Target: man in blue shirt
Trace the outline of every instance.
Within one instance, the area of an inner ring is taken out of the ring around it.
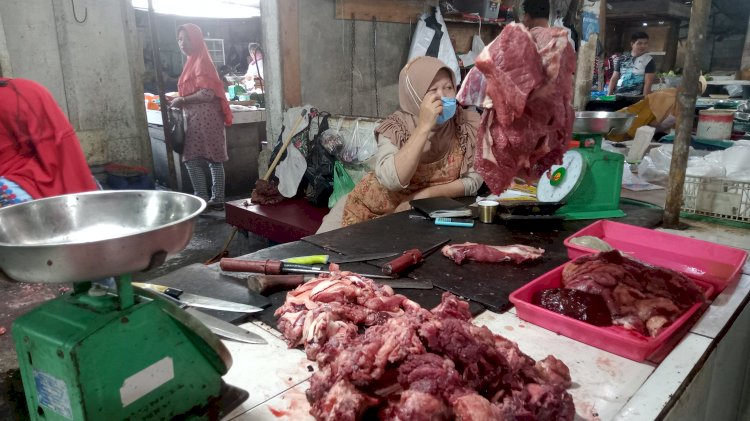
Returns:
[[[631,35],[631,51],[621,56],[615,63],[614,71],[608,87],[608,95],[616,94],[635,95],[641,95],[645,96],[651,93],[651,89],[655,76],[655,64],[652,56],[647,53],[649,38],[647,34],[643,32],[637,32]]]

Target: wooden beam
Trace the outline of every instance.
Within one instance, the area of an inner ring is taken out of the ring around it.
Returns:
[[[633,0],[635,1],[613,2],[609,3],[612,7],[607,13],[608,18],[612,19],[629,18],[650,19],[663,17],[664,18],[690,19],[691,14],[691,10],[690,6],[680,3],[676,3],[669,0],[655,0],[641,1]]]
[[[685,70],[683,74],[681,91],[678,95],[679,118],[677,124],[677,132],[674,144],[670,169],[666,202],[663,221],[664,227],[675,229],[680,227],[679,218],[683,195],[683,191],[693,124],[695,106],[698,93],[698,82],[700,74],[700,56],[704,46],[707,30],[707,23],[711,8],[711,0],[693,0],[687,41]]]
[[[336,19],[372,21],[373,16],[380,22],[415,23],[421,14],[429,11],[430,7],[437,6],[437,0],[336,0]]]
[[[279,30],[280,36],[282,67],[283,89],[283,97],[284,109],[302,105],[301,92],[300,59],[299,16],[299,0],[278,0],[279,10],[280,26]]]

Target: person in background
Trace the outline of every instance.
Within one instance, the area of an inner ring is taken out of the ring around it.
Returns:
[[[175,108],[183,108],[186,122],[185,145],[182,159],[185,163],[196,196],[208,201],[209,208],[215,210],[223,210],[225,197],[224,192],[225,187],[223,162],[228,160],[224,125],[229,126],[232,122],[232,114],[224,92],[224,86],[211,59],[200,28],[193,24],[185,24],[178,28],[178,42],[180,50],[188,57],[178,83],[179,96],[171,101],[170,105]],[[210,200],[206,178],[202,165],[206,161],[208,165],[212,180],[211,195]]]
[[[325,218],[318,232],[322,232],[365,221],[381,216],[410,209],[409,201],[428,197],[458,197],[475,195],[483,181],[474,168],[474,157],[479,114],[475,111],[457,107],[454,72],[437,58],[422,56],[414,59],[401,70],[399,78],[399,110],[387,117],[374,131],[378,147],[375,169],[364,177],[347,196],[341,198]]]
[[[643,32],[636,32],[631,35],[631,51],[622,55],[615,63],[614,71],[609,82],[608,95],[618,94],[641,95],[645,96],[651,93],[651,89],[655,76],[655,64],[651,55],[647,53],[649,44],[649,36]]]
[[[97,190],[98,187],[91,173],[75,131],[51,94],[45,87],[33,81],[19,78],[8,79],[0,76],[0,207],[53,196]]]
[[[253,42],[248,45],[248,69],[245,76],[246,85],[249,91],[262,92],[264,88],[263,69],[263,54],[259,44]]]
[[[523,9],[524,13],[522,23],[529,29],[538,28],[536,27],[549,28],[550,0],[525,0],[523,3]]]

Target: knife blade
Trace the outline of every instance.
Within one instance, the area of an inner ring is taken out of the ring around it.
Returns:
[[[290,263],[310,265],[317,265],[315,264],[325,265],[331,263],[340,264],[358,262],[362,262],[381,259],[395,256],[399,254],[398,252],[382,252],[378,253],[373,253],[353,255],[321,255],[299,256],[281,260],[285,263]]]
[[[267,341],[255,333],[247,331],[230,323],[190,308],[187,304],[176,299],[169,295],[165,294],[153,289],[139,287],[136,282],[132,284],[137,288],[141,288],[140,292],[141,296],[151,300],[160,299],[190,314],[195,318],[202,323],[214,334],[225,338],[255,344],[267,344]]]
[[[185,292],[179,289],[155,284],[133,282],[132,284],[137,287],[150,289],[167,295],[191,306],[209,309],[245,313],[254,313],[264,311],[260,307],[203,296]]]
[[[338,264],[367,261],[376,260],[395,256],[399,254],[398,252],[383,252],[377,253],[362,254],[350,256],[331,256],[331,262]]]
[[[374,282],[385,285],[387,285],[394,289],[433,289],[433,284],[429,281],[418,280],[403,278],[404,279],[386,280],[374,280]]]
[[[217,318],[216,318],[191,307],[184,308],[184,310],[203,323],[214,333],[219,336],[229,339],[252,344],[267,344],[267,341],[260,336],[254,333]]]

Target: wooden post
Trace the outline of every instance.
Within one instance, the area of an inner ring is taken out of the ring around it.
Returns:
[[[169,115],[168,114],[168,103],[166,97],[162,76],[162,68],[160,58],[156,20],[156,16],[153,9],[152,0],[148,0],[148,12],[149,28],[152,50],[153,64],[155,68],[157,87],[160,100],[160,104],[165,142],[167,151],[167,160],[169,175],[169,188],[176,191],[178,188],[175,165],[173,157],[173,144],[171,134],[168,128]]]
[[[675,229],[679,227],[679,219],[691,136],[692,132],[696,100],[698,93],[698,87],[700,72],[699,61],[701,52],[705,43],[707,22],[711,7],[711,0],[694,0],[692,4],[690,21],[687,41],[686,60],[682,81],[682,88],[678,96],[678,104],[680,115],[678,119],[670,169],[663,223],[664,227]]]
[[[599,34],[595,33],[590,34],[588,40],[584,40],[585,32],[586,29],[583,24],[583,19],[584,13],[591,14],[599,21],[600,5],[599,0],[594,0],[591,4],[580,2],[579,4],[581,13],[577,17],[580,23],[578,26],[582,29],[579,32],[581,39],[580,45],[577,56],[577,65],[575,79],[574,98],[573,107],[578,111],[583,111],[590,98],[593,78],[593,73],[596,55],[596,47]],[[604,28],[600,26],[599,32]]]

